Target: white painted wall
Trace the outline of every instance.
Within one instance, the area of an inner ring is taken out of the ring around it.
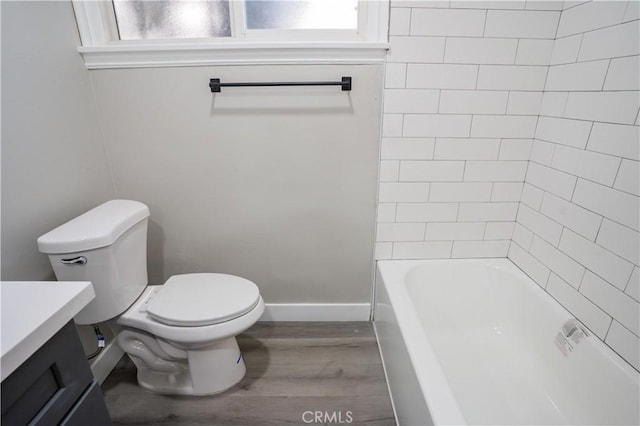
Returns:
[[[151,207],[149,269],[151,283],[162,283],[172,274],[195,272],[218,272],[240,275],[256,282],[268,303],[329,303],[368,302],[370,298],[381,88],[383,66],[278,65],[274,66],[196,67],[110,70],[90,71],[119,197],[140,200]],[[292,81],[337,80],[346,75],[353,77],[353,91],[344,93],[339,87],[228,88],[213,96],[208,89],[209,78],[217,77],[224,81]]]
[[[55,278],[47,257],[38,252],[36,238],[86,210],[115,196],[104,147],[89,75],[76,49],[79,42],[71,2],[23,2],[1,1],[2,113],[2,232],[1,236],[2,262],[1,279],[6,280],[46,280]]]

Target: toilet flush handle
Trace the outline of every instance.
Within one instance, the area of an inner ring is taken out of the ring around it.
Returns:
[[[86,264],[88,259],[84,256],[78,256],[78,257],[66,259],[61,259],[61,263],[64,264]]]

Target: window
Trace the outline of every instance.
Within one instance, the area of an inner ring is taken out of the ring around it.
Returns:
[[[388,2],[380,0],[121,0],[106,1],[72,0],[82,40],[81,52],[89,68],[112,68],[116,67],[251,63],[342,63],[382,62],[387,41]]]
[[[317,0],[295,1],[269,0],[244,1],[246,14],[245,19],[247,30],[260,29],[328,29],[357,30],[357,18],[358,2],[354,0]]]
[[[115,0],[113,3],[115,16],[120,40],[170,39],[175,38],[210,38],[231,36],[230,15],[228,1],[154,1],[128,0]]]

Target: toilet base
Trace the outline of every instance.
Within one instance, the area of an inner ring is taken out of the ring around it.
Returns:
[[[246,368],[235,337],[230,337],[205,348],[185,351],[186,357],[182,359],[170,359],[168,368],[160,368],[156,365],[152,366],[131,352],[127,352],[137,367],[137,377],[139,385],[150,392],[161,394],[202,396],[215,394],[227,390],[239,382],[245,376]]]
[[[118,318],[117,323],[121,328],[117,333],[117,343],[130,357],[138,369],[138,381],[141,387],[154,393],[180,395],[210,395],[225,391],[239,382],[244,376],[246,368],[235,337],[253,325],[264,312],[264,302],[261,297],[258,304],[250,311],[240,317],[227,321],[210,325],[193,327],[170,326],[150,319],[146,311],[146,305],[152,296],[160,291],[159,286],[149,286],[132,306]]]

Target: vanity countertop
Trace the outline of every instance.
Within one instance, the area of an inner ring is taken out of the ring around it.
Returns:
[[[83,308],[93,300],[96,294],[90,282],[63,282],[59,281],[19,282],[0,282],[0,311],[1,381],[6,378],[53,336]]]

